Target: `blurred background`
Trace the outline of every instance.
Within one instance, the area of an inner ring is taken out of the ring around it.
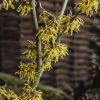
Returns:
[[[100,13],[99,11],[98,13],[91,17],[87,17],[84,15],[80,15],[81,19],[82,17],[85,23],[83,27],[81,27],[79,32],[77,35],[76,33],[71,36],[63,36],[61,39],[62,42],[68,44],[69,50],[69,56],[65,57],[63,58],[65,59],[59,59],[59,61],[57,64],[53,65],[53,69],[51,71],[47,72],[44,73],[41,79],[41,83],[63,90],[66,93],[70,93],[70,95],[73,95],[75,100],[78,100],[79,96],[84,94],[84,93],[90,89],[99,91],[100,85],[100,66],[99,68],[100,62]],[[0,72],[6,73],[15,76],[15,73],[18,68],[19,63],[20,61],[27,62],[29,61],[21,54],[27,47],[27,44],[26,40],[35,40],[35,37],[32,28],[32,19],[31,15],[25,16],[19,16],[16,12],[12,11],[1,11],[0,14]],[[53,14],[57,15],[60,13],[63,2],[63,0],[41,0],[42,4],[42,5],[45,9]],[[65,14],[67,14],[71,9],[74,15],[75,12],[74,5],[74,4],[76,0],[69,0],[67,8]],[[100,92],[95,93],[99,95],[95,97],[98,99],[83,99],[86,100],[100,100],[100,96],[99,98]],[[38,13],[37,14],[39,13],[40,9],[37,8]],[[74,91],[74,96],[73,94]]]

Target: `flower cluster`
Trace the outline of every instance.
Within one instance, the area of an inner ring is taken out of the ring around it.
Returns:
[[[53,60],[54,63],[58,62],[59,57],[62,58],[67,55],[68,55],[68,49],[65,44],[55,44],[53,48],[52,45],[45,45],[43,50],[44,50],[43,56],[44,60],[44,62],[42,66],[45,70],[46,69],[50,70],[51,68],[51,64]]]
[[[61,44],[61,42],[58,46],[59,51],[58,54],[59,52],[59,57],[62,58],[67,55],[68,55],[68,48],[65,44]]]
[[[7,90],[6,87],[2,86],[0,86],[0,91],[1,99],[4,100],[6,100],[2,98],[7,98],[7,100],[18,100],[18,96],[12,91],[11,90]]]
[[[80,17],[76,17],[75,19],[71,21],[70,26],[69,32],[70,32],[72,36],[73,32],[77,32],[78,33],[80,26],[81,26],[85,23],[83,21]],[[74,17],[73,15],[72,19]]]
[[[70,33],[72,36],[73,32],[78,32],[80,27],[81,26],[82,26],[84,22],[83,21],[81,18],[74,16],[73,16],[71,12],[67,15],[66,16],[64,15],[59,24],[59,17],[55,17],[55,16],[45,11],[44,10],[42,14],[41,12],[40,19],[40,29],[37,34],[37,37],[42,41],[43,49],[42,47],[43,51],[42,49],[43,53],[42,56],[43,58],[43,62],[42,66],[46,71],[46,69],[49,70],[53,67],[50,66],[52,66],[52,62],[56,63],[57,62],[58,62],[59,57],[62,58],[66,55],[68,55],[68,47],[67,49],[66,45],[62,44],[58,43],[60,44],[57,44],[57,40],[58,32],[60,32],[60,34],[69,33]]]
[[[33,82],[37,79],[38,75],[38,72],[36,72],[36,65],[32,63],[25,64],[21,62],[19,67],[20,69],[15,73],[17,74],[21,77],[19,78],[25,79],[29,82]]]
[[[17,13],[18,11],[22,17],[24,15],[25,16],[31,11],[31,7],[29,1],[28,0],[24,0],[24,4],[20,4],[17,9]]]
[[[70,33],[72,36],[73,32],[78,32],[81,25],[82,26],[84,24],[83,20],[81,18],[77,17],[74,15],[73,16],[71,11],[69,14],[65,16],[65,14],[61,20],[59,30],[60,34],[68,33],[66,34]]]
[[[76,9],[79,11],[81,11],[81,13],[84,13],[88,16],[90,16],[94,14],[94,12],[97,12],[99,7],[98,6],[100,1],[98,0],[81,0],[77,3],[76,4]]]
[[[20,95],[18,96],[12,91],[11,90],[7,90],[6,87],[2,86],[0,86],[0,100],[43,100],[42,95],[44,94],[39,90],[35,90],[34,92],[34,89],[27,84],[24,84],[24,86]]]
[[[42,95],[43,93],[39,90],[35,90],[34,92],[33,88],[32,88],[27,84],[25,84],[23,90],[22,88],[22,92],[20,96],[19,95],[19,100],[44,100],[42,99]]]
[[[42,66],[44,69],[45,70],[49,70],[53,67],[50,66],[52,66],[52,62],[56,63],[57,62],[58,62],[59,57],[62,58],[66,55],[68,55],[68,49],[66,45],[62,44],[59,43],[58,45],[57,40],[58,32],[62,32],[58,30],[61,30],[62,25],[63,26],[65,27],[66,26],[61,24],[61,22],[59,26],[59,20],[57,19],[60,19],[51,14],[45,11],[44,10],[42,14],[41,12],[40,19],[40,29],[38,33],[37,32],[37,37],[39,37],[39,38],[42,42],[42,47],[43,45],[42,52],[43,50],[42,55],[43,62]],[[69,27],[68,24],[67,26]]]
[[[37,34],[37,35],[43,42],[47,42],[47,43],[51,41],[55,42],[57,38],[57,25],[58,25],[56,21],[56,18],[52,15],[48,14],[50,13],[44,12],[42,14],[41,12],[40,19],[40,23],[42,23],[42,28],[40,25],[41,28]],[[43,25],[44,23],[44,27]]]
[[[3,0],[3,5],[5,10],[8,10],[10,8],[14,9],[15,8],[13,2],[15,1],[13,0]]]
[[[56,41],[57,37],[57,30],[52,26],[50,27],[48,27],[40,29],[37,35],[38,35],[41,40],[45,42],[50,42],[51,39],[54,43]]]
[[[42,68],[44,68],[44,70],[48,70],[48,71],[52,68],[52,64],[51,60],[48,60],[46,58],[42,65]]]
[[[40,23],[44,23],[45,28],[47,26],[52,26],[52,25],[54,22],[57,26],[56,17],[50,13],[46,11],[43,11],[40,15]],[[42,27],[43,27],[43,26],[42,25]]]
[[[33,41],[29,41],[28,39],[27,43],[28,41],[28,48],[22,53],[28,58],[30,58],[35,61],[36,59],[36,53],[37,55],[36,49],[36,45]]]
[[[20,13],[21,16],[25,15],[23,16],[26,16],[29,12],[30,14],[31,8],[31,4],[30,6],[29,0],[20,0],[22,1],[18,0],[3,0],[3,8],[6,10],[10,9],[9,8],[13,9],[17,9],[17,12]],[[13,5],[15,4],[19,5],[17,6]],[[1,4],[0,6],[1,8]]]

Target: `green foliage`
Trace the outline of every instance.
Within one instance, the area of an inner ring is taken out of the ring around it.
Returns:
[[[37,90],[41,90],[43,93],[43,100],[67,100],[67,97],[71,97],[72,96],[68,93],[63,92],[63,91],[56,88],[51,87],[46,85],[39,84],[37,88]],[[22,90],[23,85],[25,82],[25,81],[20,79],[8,74],[2,73],[0,73],[0,80],[1,80],[7,84],[7,86],[6,87],[14,90],[16,94],[20,94],[22,92],[21,88]],[[69,98],[68,100],[70,100]]]

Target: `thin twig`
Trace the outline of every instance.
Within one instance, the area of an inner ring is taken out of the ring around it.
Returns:
[[[39,83],[41,77],[44,70],[41,66],[42,66],[42,62],[41,53],[42,50],[40,49],[42,48],[41,45],[41,40],[37,37],[36,36],[36,40],[37,54],[37,62],[38,70],[39,74],[37,79],[33,85],[32,83],[33,88],[36,89]],[[36,35],[39,29],[37,17],[36,12],[35,4],[35,0],[31,0],[31,5],[33,9],[32,8],[32,13],[33,17],[32,15],[33,19],[33,24],[35,28],[36,33],[35,33]]]
[[[34,91],[35,90],[39,84],[40,80],[41,77],[44,71],[44,69],[42,68],[40,68],[38,77],[36,81],[33,86]]]
[[[76,17],[82,12],[80,11],[79,10],[71,20],[72,23]]]
[[[60,14],[59,21],[61,21],[61,19],[63,16],[68,2],[68,0],[65,0],[63,4],[62,9]]]
[[[65,0],[63,3],[62,9],[59,17],[58,29],[59,29],[59,27],[60,23],[65,11],[68,1],[69,0]],[[57,38],[58,43],[60,43],[60,32],[58,30],[58,35]]]
[[[31,0],[31,5],[33,9],[32,10],[33,23],[36,31],[38,31],[39,28],[37,18],[35,4],[36,6],[35,1],[36,0]]]

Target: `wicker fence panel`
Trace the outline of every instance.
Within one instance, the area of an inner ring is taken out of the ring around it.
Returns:
[[[14,13],[13,12],[11,13],[7,12],[9,13],[1,12],[0,15],[0,60],[1,58],[0,65],[0,70],[3,72],[11,73],[14,74],[14,73],[17,68],[19,60],[19,55],[20,49],[19,51],[20,46],[19,41],[20,37],[19,30],[20,32],[19,27],[20,29],[19,24],[20,20],[18,16]]]
[[[58,87],[64,90],[68,89],[67,88],[67,84],[69,84],[77,88],[78,82],[83,82],[87,85],[90,84],[91,80],[90,78],[91,76],[90,72],[94,62],[93,57],[93,51],[90,47],[90,46],[92,35],[93,34],[88,31],[90,29],[92,24],[92,20],[91,18],[87,18],[83,16],[81,16],[85,21],[85,26],[81,28],[79,33],[77,35],[76,33],[72,36],[64,36],[61,38],[62,42],[68,44],[69,48],[69,56],[65,57],[63,58],[65,59],[59,59],[59,63],[53,65],[53,69],[51,71],[47,72],[45,72],[41,80],[42,82],[42,83]],[[0,23],[0,30],[0,34],[3,34],[3,36],[8,37],[10,38],[8,40],[2,38],[0,44],[3,46],[7,46],[11,53],[8,55],[7,56],[9,58],[5,59],[3,57],[6,55],[3,55],[5,53],[3,49],[2,51],[2,60],[3,68],[4,72],[6,67],[8,72],[10,72],[10,70],[8,70],[9,67],[7,66],[12,66],[15,68],[16,65],[18,65],[18,59],[28,62],[28,61],[24,56],[20,55],[20,57],[17,53],[19,52],[19,45],[17,44],[20,44],[20,52],[23,52],[26,48],[27,44],[26,40],[35,40],[35,37],[32,28],[32,20],[31,15],[26,16],[24,17],[20,17],[20,25],[19,22],[19,17],[14,17],[16,16],[12,17],[15,18],[13,24],[10,25],[12,25],[10,28],[9,21],[6,21],[6,19],[11,18],[10,14],[0,14],[0,21],[5,21],[9,23],[8,25],[6,28],[6,26],[4,27],[4,23],[4,22],[1,22]],[[54,14],[56,11],[57,13],[55,14],[59,14],[62,4],[62,0],[42,0],[42,4],[44,8]],[[68,4],[68,8],[67,8],[65,13],[66,13],[71,9],[74,7],[74,0],[72,1],[68,0],[70,1]],[[6,61],[10,61],[8,60],[15,61],[14,64],[12,62],[8,63],[4,62]],[[7,16],[9,17],[6,18],[4,18],[4,15]],[[12,49],[12,47],[15,49],[11,50],[10,50],[10,46]],[[16,33],[13,36],[12,33]],[[8,46],[7,42],[8,43],[10,44]],[[17,34],[21,33],[20,34],[20,35]],[[14,56],[15,54],[16,56],[16,57]],[[20,37],[20,42],[19,40]],[[12,57],[9,56],[11,56],[12,54]],[[1,31],[3,30],[3,32]],[[11,33],[9,33],[10,31]],[[5,33],[6,35],[4,35]],[[6,40],[6,42],[4,41]],[[5,42],[6,44],[4,44]],[[16,54],[15,52],[16,50]],[[13,22],[13,19],[12,20]],[[7,34],[6,33],[7,31]]]

